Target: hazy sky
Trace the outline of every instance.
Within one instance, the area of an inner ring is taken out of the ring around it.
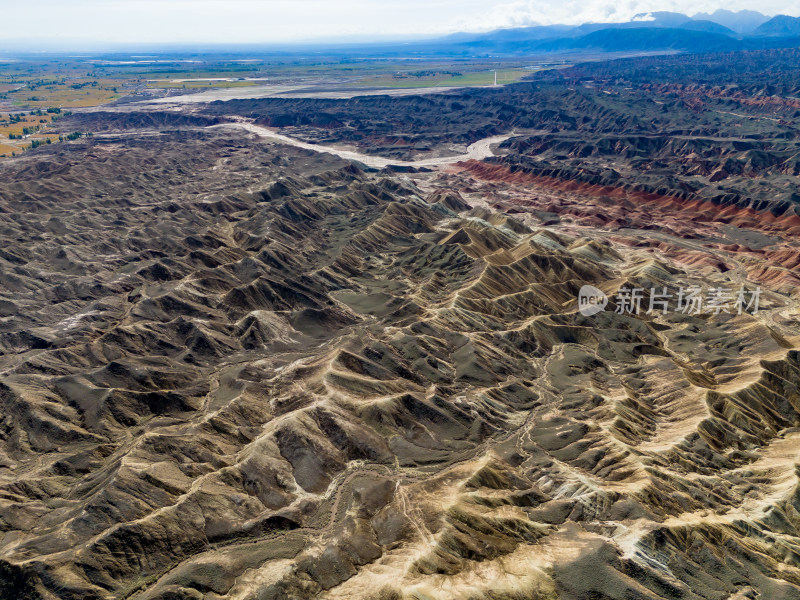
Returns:
[[[446,0],[290,0],[0,0],[3,26],[0,30],[0,40],[45,38],[54,42],[74,40],[109,42],[223,42],[274,43],[332,37],[446,33],[457,31],[480,31],[513,25],[624,21],[641,12],[668,10],[692,14],[722,7],[735,10],[753,8],[770,15],[782,13],[800,17],[800,4],[795,0],[763,0],[759,2],[734,0]]]

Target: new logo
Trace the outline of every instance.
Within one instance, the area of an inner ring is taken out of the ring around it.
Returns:
[[[609,300],[607,296],[602,290],[590,285],[585,285],[579,290],[578,304],[579,312],[585,316],[592,316],[604,310]]]

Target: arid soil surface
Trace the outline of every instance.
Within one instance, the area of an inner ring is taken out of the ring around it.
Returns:
[[[800,381],[798,139],[790,102],[756,102],[756,91],[646,90],[621,71],[615,83],[565,69],[561,80],[423,97],[234,101],[167,110],[96,111],[73,115],[63,126],[94,136],[35,150],[0,165],[0,599],[339,600],[790,600],[800,598]],[[732,301],[721,308],[647,310],[660,292],[730,290]],[[608,295],[606,309],[588,317],[578,310],[579,291],[589,284]],[[640,311],[625,302],[626,289],[641,291]],[[737,292],[760,305],[735,306]]]

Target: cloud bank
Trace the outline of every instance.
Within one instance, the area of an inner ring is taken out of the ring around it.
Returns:
[[[749,2],[705,0],[503,0],[344,0],[335,2],[324,0],[82,0],[65,1],[41,0],[37,2],[14,2],[3,8],[4,22],[25,25],[0,30],[0,39],[72,40],[126,43],[280,43],[353,36],[371,37],[407,35],[428,35],[461,31],[483,31],[497,28],[540,24],[627,21],[638,13],[665,10],[687,13],[709,12],[722,7],[735,10],[753,8],[765,13],[800,15],[800,7],[795,0],[764,0],[756,6]]]

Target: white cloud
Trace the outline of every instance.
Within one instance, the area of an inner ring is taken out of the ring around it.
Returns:
[[[757,10],[769,15],[780,14],[789,14],[800,17],[800,5],[793,1],[789,2],[781,0],[764,0],[755,7],[751,1],[734,0],[727,2],[717,2],[713,0],[566,0],[551,1],[530,0],[495,1],[488,10],[476,15],[464,15],[456,21],[459,29],[484,30],[498,28],[539,24],[544,25],[558,24],[607,23],[630,21],[635,15],[657,11],[671,11],[691,15],[701,12],[712,12],[720,7],[730,10]]]
[[[2,28],[0,39],[22,38],[72,39],[107,42],[224,42],[271,43],[357,35],[368,36],[447,33],[457,31],[479,31],[497,28],[540,24],[626,21],[638,13],[667,10],[691,14],[723,7],[731,9],[753,8],[752,4],[737,0],[579,0],[347,0],[334,2],[327,0],[43,0],[36,2],[21,0],[0,0],[4,23],[26,23],[25,29]],[[800,14],[800,7],[795,0],[762,0],[756,9],[769,14]]]

